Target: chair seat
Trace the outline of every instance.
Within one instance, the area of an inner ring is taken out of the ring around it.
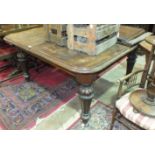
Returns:
[[[151,117],[149,117],[138,112],[134,110],[134,109],[129,100],[129,97],[130,93],[127,94],[123,96],[118,100],[117,99],[116,106],[117,108],[124,117],[132,122],[136,124],[142,128],[143,128],[147,130],[154,130],[155,128],[155,118]]]

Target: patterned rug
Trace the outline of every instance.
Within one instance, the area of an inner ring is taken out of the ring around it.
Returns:
[[[47,117],[53,115],[63,107],[70,103],[68,101],[76,96],[77,88],[77,84],[74,79],[73,79],[67,74],[51,67],[47,66],[38,71],[31,69],[30,73],[31,77],[31,82],[26,82],[22,76],[13,79],[1,84],[0,91],[0,125],[2,129],[11,129],[15,130],[20,129],[30,129],[36,126],[37,120],[40,119],[44,121],[44,118],[49,118]],[[111,121],[111,108],[107,107],[99,102],[93,106],[91,112],[92,117],[91,118],[88,125],[85,128],[80,120],[80,112],[78,112],[78,116],[74,119],[72,123],[69,123],[67,128],[74,130],[101,129],[109,129],[109,125]],[[11,71],[11,69],[4,72],[0,73],[0,77],[3,78]],[[117,129],[124,129],[120,124],[116,123]],[[111,86],[111,83],[107,83],[107,88]],[[96,96],[99,97],[100,93],[97,93]],[[97,88],[102,93],[101,88]],[[78,103],[79,101],[74,100]],[[103,84],[103,79],[101,81]],[[101,85],[100,83],[97,85]]]
[[[77,92],[77,83],[67,74],[61,71],[51,67],[47,66],[38,71],[32,68],[30,72],[31,78],[31,82],[26,82],[22,76],[13,79],[2,84],[0,88],[0,128],[5,129],[34,129],[38,130],[61,129],[84,130],[101,130],[108,129],[111,121],[111,114],[112,110],[110,106],[106,106],[112,102],[113,96],[111,95],[116,93],[116,87],[114,90],[115,81],[124,75],[125,66],[124,60],[119,62],[113,66],[108,70],[100,75],[100,79],[95,82],[95,95],[94,104],[92,104],[91,113],[91,118],[87,126],[84,126],[80,119],[81,108],[79,102],[76,92]],[[0,79],[5,79],[7,75],[11,72],[12,68],[0,73]],[[121,130],[127,129],[117,122],[115,122],[114,129]],[[102,102],[106,100],[106,105]]]
[[[91,117],[89,121],[85,126],[80,119],[79,119],[72,124],[68,129],[71,130],[109,130],[110,128],[110,124],[112,117],[112,107],[110,106],[108,106],[100,102],[98,102],[92,107],[91,112]],[[114,124],[113,130],[127,130],[127,128],[118,122],[116,121]]]
[[[1,86],[0,91],[0,114],[1,126],[5,129],[26,129],[30,128],[35,125],[37,119],[40,118],[45,117],[57,109],[75,95],[77,86],[76,82],[63,72],[60,71],[49,67],[45,67],[39,73],[32,69],[30,73],[31,77],[31,82],[25,82],[25,80],[21,77],[11,80],[7,82]]]

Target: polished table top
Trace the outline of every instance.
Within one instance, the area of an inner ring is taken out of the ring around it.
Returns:
[[[121,25],[120,27],[120,31],[119,34],[120,32],[120,37],[124,39],[129,41],[130,40],[134,39],[141,35],[145,33],[145,30],[141,28],[134,27],[123,25]]]
[[[28,53],[52,65],[55,65],[71,72],[78,73],[85,73],[83,74],[90,73],[95,73],[101,71],[105,69],[112,64],[135,49],[136,47],[137,46],[129,47],[119,44],[117,44],[113,46],[107,50],[96,56],[88,56],[87,54],[73,50],[69,50],[68,48],[58,46],[52,43],[46,42],[46,33],[44,29],[45,28],[36,28],[29,30],[25,31],[7,35],[4,39],[11,44],[13,44],[20,48],[24,50]]]

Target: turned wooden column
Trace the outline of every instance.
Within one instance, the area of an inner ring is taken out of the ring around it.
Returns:
[[[81,103],[82,111],[81,116],[83,123],[85,123],[86,124],[90,118],[90,108],[91,102],[94,96],[94,92],[93,83],[94,82],[96,78],[96,74],[80,74],[76,75],[76,80],[78,81],[79,85],[79,92],[78,90],[80,101],[81,99]]]
[[[154,41],[154,45],[152,39],[153,36],[151,36],[147,38],[151,38],[151,39],[147,41],[147,40],[142,42],[140,45],[143,50],[145,51],[146,59],[144,70],[145,70],[142,76],[140,87],[144,88],[147,77],[149,74],[150,78],[154,79],[152,78],[154,78],[155,66],[155,43]],[[149,73],[151,66],[152,62],[153,63],[153,67],[152,68],[150,76]]]
[[[30,78],[28,71],[27,64],[27,58],[26,60],[27,56],[22,50],[19,50],[17,53],[17,57],[18,63],[17,70],[21,70],[23,73],[23,75],[26,81],[27,79],[27,82]]]
[[[153,52],[152,59],[153,63],[149,77],[149,81],[147,85],[147,100],[153,103],[151,104],[154,105],[155,105],[155,54],[154,56],[155,52],[155,46],[153,46],[152,51],[153,49],[152,54]]]
[[[148,74],[152,63],[151,73],[150,71],[149,78],[149,82],[148,82],[146,91],[147,93],[147,97],[146,104],[150,104],[155,106],[155,36],[151,36],[147,38],[146,37],[146,42],[151,45],[151,51],[148,53],[150,53],[147,60],[149,60],[146,63],[147,68],[146,66],[146,68]],[[146,74],[145,76],[147,76]]]
[[[146,88],[147,96],[146,101],[149,101],[145,103],[148,104],[152,103],[150,104],[155,106],[155,77],[152,82],[148,85],[147,90]]]

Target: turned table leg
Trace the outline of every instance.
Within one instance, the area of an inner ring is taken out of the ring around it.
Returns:
[[[79,83],[80,84],[78,94],[79,92],[79,97],[81,101],[81,107],[82,109],[81,118],[84,124],[86,124],[88,121],[90,117],[90,108],[91,102],[94,96],[93,81],[94,83],[96,75],[77,75],[76,78]]]
[[[127,60],[127,66],[126,71],[126,75],[131,73],[136,62],[137,55],[136,52],[137,48],[134,50],[130,53],[129,53],[127,57],[128,57]]]
[[[27,65],[26,62],[27,62],[26,59],[26,54],[21,50],[19,50],[19,52],[17,54],[18,65],[17,69],[22,71],[23,73],[23,75],[26,81],[27,80],[28,81],[30,77],[28,71]]]

